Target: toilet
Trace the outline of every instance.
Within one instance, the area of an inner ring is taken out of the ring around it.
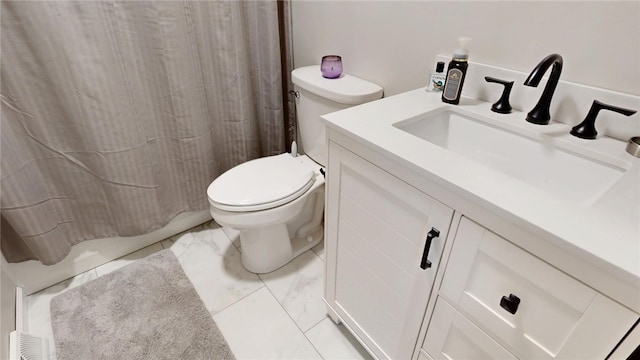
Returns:
[[[338,79],[327,79],[322,77],[319,65],[298,68],[292,71],[292,80],[295,86],[297,120],[301,155],[288,153],[255,159],[239,165],[227,171],[214,180],[207,189],[211,215],[219,225],[239,230],[243,266],[249,271],[255,273],[268,273],[286,264],[302,253],[321,242],[323,238],[324,191],[325,177],[321,171],[327,164],[327,149],[324,123],[320,117],[325,114],[381,98],[384,90],[378,85],[344,73]]]

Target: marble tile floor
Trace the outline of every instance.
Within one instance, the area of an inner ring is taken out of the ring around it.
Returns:
[[[336,325],[327,317],[325,306],[322,300],[323,286],[324,254],[322,244],[308,251],[280,269],[268,274],[258,275],[247,272],[240,263],[240,241],[231,241],[237,234],[223,230],[215,222],[211,221],[98,267],[28,296],[28,330],[32,335],[48,338],[50,359],[56,360],[50,318],[50,300],[58,294],[108,273],[162,249],[171,249],[174,253],[223,334],[237,359],[370,359],[371,357],[342,325]]]

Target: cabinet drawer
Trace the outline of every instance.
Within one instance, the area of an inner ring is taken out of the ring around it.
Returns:
[[[428,356],[434,359],[462,359],[466,360],[475,359],[511,359],[516,360],[515,356],[511,354],[466,318],[440,297],[439,297],[436,304],[432,320],[424,342],[422,351],[426,352]]]
[[[555,268],[468,219],[462,218],[448,266],[442,285],[440,294],[459,307],[462,312],[479,324],[517,356],[524,358],[548,359],[561,358],[605,358],[634,323],[637,315]]]

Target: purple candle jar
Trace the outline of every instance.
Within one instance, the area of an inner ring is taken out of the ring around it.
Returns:
[[[341,74],[343,70],[341,56],[335,55],[327,55],[322,57],[321,67],[321,71],[322,75],[326,78],[333,79],[338,78]]]

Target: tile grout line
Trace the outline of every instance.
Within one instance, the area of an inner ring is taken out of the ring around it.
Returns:
[[[292,316],[278,299],[266,283],[260,274],[257,274],[263,282],[264,286],[269,292],[274,299],[280,306],[305,338],[314,349],[320,358],[324,359],[319,350],[318,349],[307,335],[307,332],[314,328],[327,318],[328,315],[307,329],[307,331],[303,331]],[[324,261],[312,248],[308,250],[310,250],[312,254],[318,258],[324,265]],[[323,282],[324,280],[324,272],[323,274]]]
[[[216,315],[221,313],[234,305],[235,305],[245,299],[261,290],[261,289],[266,288],[266,286],[262,280],[262,286],[259,287],[246,295],[231,303],[225,306],[214,314],[210,311],[209,312],[212,318]]]
[[[258,275],[262,281],[265,287],[276,302],[283,310],[299,331],[307,341],[313,348],[321,359],[324,359],[318,350],[306,335],[305,333],[296,322],[288,311],[284,308],[283,304],[282,304],[271,290],[266,284],[260,275]]]
[[[310,331],[318,326],[324,321],[328,318],[328,312],[327,315],[322,319],[310,327],[307,331],[303,331],[302,333],[303,335],[316,351],[320,356],[323,360],[324,358],[322,355],[319,350],[313,342],[307,335]],[[324,259],[314,250],[315,246],[311,248],[311,252],[321,261],[323,265],[323,269],[325,268],[326,263]],[[325,275],[324,270],[323,270],[322,279],[323,283],[323,288],[324,290],[324,285]],[[322,241],[324,248],[324,238]],[[323,290],[323,295],[324,295],[324,291]],[[326,308],[326,303],[325,306]]]
[[[257,274],[255,274],[258,278],[262,284],[263,285],[259,287],[253,291],[242,297],[230,304],[224,307],[218,311],[214,314],[210,312],[212,318],[216,315],[222,312],[232,306],[236,304],[250,296],[254,294],[260,290],[265,287],[267,287],[262,278]],[[221,226],[218,229],[222,232],[223,236],[227,239],[232,247],[233,248],[242,256],[242,255],[239,249],[235,247],[232,240],[230,239],[224,231]]]

